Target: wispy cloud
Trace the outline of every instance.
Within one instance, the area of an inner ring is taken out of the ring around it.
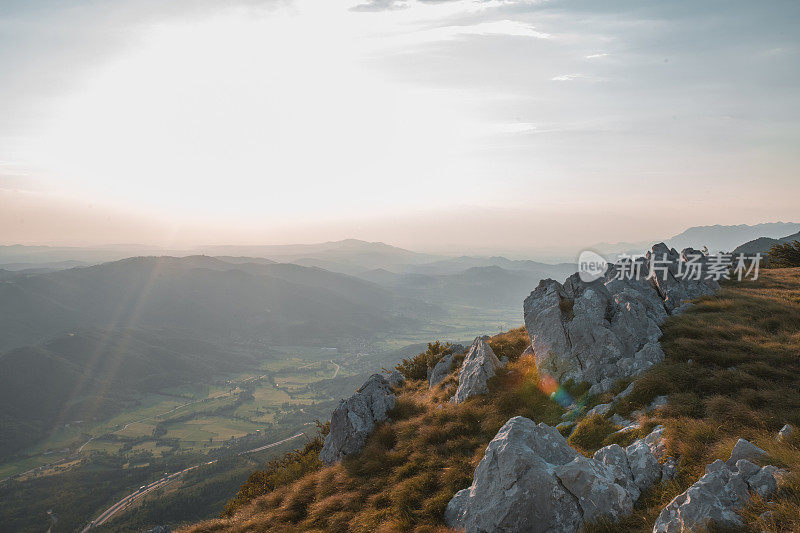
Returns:
[[[526,37],[531,37],[541,39],[549,39],[551,35],[543,32],[537,31],[534,26],[517,21],[507,20],[499,20],[501,21],[485,22],[468,26],[451,26],[444,28],[456,35],[462,34],[483,35],[502,35]]]
[[[404,0],[371,0],[367,2],[359,4],[351,8],[352,11],[373,12],[384,11],[388,11],[408,8],[409,6],[408,2]]]
[[[551,81],[565,82],[568,81],[589,81],[594,82],[599,81],[603,81],[603,78],[591,76],[580,74],[564,74],[551,78]]]
[[[586,54],[585,59],[597,59],[609,56],[611,54],[605,53],[596,53],[594,54],[587,55]]]

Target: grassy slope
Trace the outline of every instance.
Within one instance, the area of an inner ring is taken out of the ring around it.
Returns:
[[[658,486],[642,496],[633,515],[623,523],[590,528],[599,531],[649,531],[660,509],[701,475],[706,464],[717,458],[726,459],[737,438],[744,436],[768,451],[767,461],[800,473],[800,440],[780,445],[773,439],[779,427],[788,422],[800,427],[800,268],[766,271],[759,281],[726,286],[718,295],[703,300],[688,314],[668,320],[662,341],[668,360],[638,380],[633,393],[617,410],[625,416],[660,394],[669,394],[669,405],[646,423],[646,428],[657,422],[665,424],[669,453],[680,457],[678,480]],[[509,355],[514,361],[490,384],[492,393],[457,406],[444,402],[455,385],[455,376],[430,392],[422,381],[404,384],[390,423],[380,425],[361,454],[337,466],[318,469],[240,506],[231,517],[197,524],[186,531],[281,531],[304,530],[337,531],[433,531],[445,529],[441,521],[444,507],[456,491],[467,486],[488,442],[507,419],[517,414],[555,425],[563,411],[542,390],[530,357],[518,358],[526,339],[521,328],[493,338],[490,343],[499,355]],[[768,506],[756,497],[744,512],[753,530],[800,531],[800,477],[792,473],[775,499],[771,523],[757,518]],[[582,420],[571,443],[587,454],[613,440],[625,444],[636,436],[609,437],[616,428],[606,419],[595,418]],[[590,404],[609,399],[592,397]]]

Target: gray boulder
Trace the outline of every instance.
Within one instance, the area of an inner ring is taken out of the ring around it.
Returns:
[[[341,401],[339,405],[332,413],[329,433],[326,437],[319,457],[324,464],[330,465],[340,461],[346,456],[359,452],[363,447],[367,438],[375,428],[377,424],[387,419],[389,411],[394,407],[396,400],[388,380],[380,374],[373,374],[350,398]]]
[[[461,354],[466,352],[466,348],[463,345],[459,344],[452,344],[450,345],[451,353],[456,354]]]
[[[490,347],[482,337],[477,337],[471,346],[462,364],[459,374],[459,384],[455,394],[450,401],[454,403],[461,403],[472,396],[488,393],[487,381],[496,374],[496,370],[502,367],[502,363],[498,359]]]
[[[563,487],[576,498],[584,521],[593,521],[600,518],[607,518],[613,520],[617,520],[632,513],[634,501],[632,494],[617,482],[617,473],[615,469],[601,462],[579,455],[569,463],[555,467],[554,474],[560,480]]]
[[[482,460],[476,469],[472,485],[456,494],[445,510],[445,521],[451,527],[473,532],[555,531],[577,531],[581,523],[581,513],[576,498],[564,488],[554,474],[555,468],[573,461],[578,455],[555,428],[520,417],[514,417],[507,422],[489,444]]]
[[[784,442],[791,438],[795,434],[796,430],[792,425],[786,424],[782,428],[778,433],[777,437],[777,441]]]
[[[583,282],[578,274],[572,275],[562,284],[551,279],[543,280],[524,302],[524,318],[537,368],[541,375],[550,375],[560,383],[570,380],[589,383],[593,394],[607,392],[619,379],[637,376],[665,358],[658,340],[661,335],[660,327],[672,311],[688,300],[714,292],[720,287],[716,281],[686,279],[682,275],[690,261],[704,263],[708,260],[698,252],[687,248],[682,255],[661,243],[654,246],[645,258],[632,261],[625,266],[611,265],[602,278],[589,282]],[[639,279],[627,279],[624,275],[629,268],[640,271]],[[655,260],[656,269],[650,272],[650,258]],[[695,252],[703,257],[693,260]]]
[[[395,387],[406,381],[405,378],[398,370],[393,370],[385,377],[387,381],[391,387]]]
[[[637,440],[625,448],[625,452],[633,480],[641,492],[661,479],[662,467],[659,461],[665,454],[665,446],[662,439],[663,427],[658,425],[652,432],[645,437]]]
[[[754,445],[748,441],[740,438],[735,445],[732,451],[731,456],[726,463],[729,466],[733,466],[741,459],[745,459],[750,460],[759,459],[766,455],[766,451]]]
[[[717,526],[732,528],[743,527],[743,520],[737,513],[751,497],[750,490],[768,498],[775,490],[782,472],[773,466],[760,467],[745,459],[739,459],[732,467],[719,459],[706,467],[706,473],[683,493],[674,498],[662,511],[657,519],[652,533],[675,533],[703,529],[713,520]]]
[[[662,470],[661,477],[662,481],[666,481],[675,479],[678,473],[677,468],[677,461],[672,457],[667,457],[662,466]]]
[[[613,444],[600,449],[594,454],[593,459],[606,465],[612,469],[616,483],[626,489],[634,502],[639,498],[641,491],[634,479],[627,456],[624,449],[617,444]]]
[[[603,518],[614,520],[630,515],[640,494],[626,451],[617,445],[608,446],[598,451],[593,458],[586,458],[575,451],[555,428],[519,416],[508,421],[489,444],[482,460],[476,469],[472,485],[456,494],[446,507],[445,520],[448,526],[468,532],[578,532],[586,522]],[[661,434],[655,432],[651,439],[641,439],[648,451]]]
[[[432,388],[444,380],[450,373],[454,356],[453,353],[446,355],[435,365],[430,374],[429,379],[429,388]]]
[[[605,415],[610,411],[612,407],[612,403],[605,403],[603,404],[599,404],[593,407],[593,408],[586,412],[586,417],[597,415]]]

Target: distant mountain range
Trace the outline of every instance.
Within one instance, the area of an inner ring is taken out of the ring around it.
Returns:
[[[751,225],[720,225],[691,227],[679,234],[664,240],[667,245],[679,251],[687,247],[701,249],[705,246],[713,253],[722,251],[730,252],[746,242],[763,237],[775,239],[800,231],[800,223],[792,223],[776,222]],[[614,257],[620,254],[628,254],[632,255],[641,254],[649,248],[657,239],[651,241],[608,243],[599,243],[589,247],[607,257]]]
[[[465,257],[437,262],[408,269],[403,273],[394,273],[383,269],[371,270],[358,276],[390,289],[397,293],[425,301],[476,306],[518,306],[520,302],[520,295],[526,295],[537,286],[541,279],[550,278],[562,280],[576,271],[576,265],[572,264],[547,265],[530,261],[512,261],[502,258],[490,258],[486,259]]]
[[[748,255],[758,253],[766,254],[774,245],[788,243],[796,241],[800,241],[800,232],[777,239],[766,237],[761,237],[748,242],[737,247],[734,251],[735,254],[743,253]]]
[[[321,341],[406,327],[425,316],[426,306],[367,281],[320,269],[287,264],[230,263],[210,257],[194,256],[184,258],[162,257],[142,257],[42,274],[4,274],[5,280],[0,282],[0,350],[35,344],[79,327],[118,328],[169,328],[205,338],[225,339],[256,338],[273,342]]]
[[[800,223],[789,223],[777,222],[751,225],[720,226],[722,225],[692,227],[666,241],[668,245],[679,250],[690,246],[699,249],[706,245],[711,252],[725,251],[730,252],[742,244],[760,237],[766,237],[776,239],[800,231]]]

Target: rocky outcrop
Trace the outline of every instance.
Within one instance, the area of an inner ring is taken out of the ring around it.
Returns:
[[[783,473],[774,466],[760,467],[747,459],[738,459],[731,465],[731,457],[728,462],[718,460],[706,467],[705,474],[684,492],[673,499],[662,511],[657,519],[652,533],[675,533],[703,529],[713,520],[717,526],[732,528],[743,527],[743,519],[736,513],[749,501],[753,492],[767,499],[777,488],[778,481]],[[752,451],[749,446],[743,446],[740,450]],[[752,446],[748,441],[739,440]]]
[[[685,249],[681,255],[662,244],[654,245],[646,257],[609,267],[604,277],[590,282],[583,282],[578,274],[572,275],[562,284],[551,279],[543,280],[524,302],[524,318],[538,370],[543,375],[550,375],[560,383],[570,380],[591,383],[593,393],[606,392],[618,379],[636,376],[665,358],[658,340],[661,335],[660,326],[671,312],[687,300],[712,293],[720,287],[716,281],[683,279],[679,274],[695,264],[705,265],[706,257],[692,249]],[[640,272],[639,278],[628,279],[627,272]],[[656,268],[650,273],[651,257]]]
[[[459,374],[459,383],[455,394],[450,401],[454,403],[462,403],[471,396],[488,393],[487,381],[496,374],[496,370],[503,366],[483,337],[477,337],[471,346],[461,366]]]
[[[757,460],[762,458],[766,455],[766,451],[744,439],[739,438],[731,453],[731,456],[726,463],[729,467],[735,466],[738,461],[742,459],[753,460]]]
[[[433,367],[429,377],[429,388],[432,388],[441,382],[450,374],[452,364],[454,357],[453,353],[446,355]]]
[[[484,456],[476,470],[472,485],[456,494],[446,507],[445,520],[450,527],[465,529],[467,533],[529,531],[576,532],[587,522],[602,518],[614,520],[630,515],[647,479],[651,484],[660,480],[661,466],[655,453],[663,451],[660,428],[625,449],[613,444],[600,450],[590,459],[576,452],[555,428],[523,417],[514,417],[503,426],[488,446]],[[658,474],[652,475],[651,462]],[[642,456],[649,452],[651,461]]]
[[[778,433],[776,439],[781,442],[785,442],[792,438],[796,434],[796,429],[792,426],[786,423],[781,429]]]
[[[393,370],[387,374],[386,378],[385,378],[391,387],[396,387],[405,381],[405,377],[397,370]]]
[[[346,400],[342,400],[331,416],[330,431],[326,437],[319,457],[324,464],[330,465],[340,461],[346,456],[359,452],[363,447],[367,438],[375,428],[377,424],[388,418],[388,412],[395,406],[396,398],[392,391],[390,382],[383,376],[379,374],[374,374],[359,388],[355,394]]]

